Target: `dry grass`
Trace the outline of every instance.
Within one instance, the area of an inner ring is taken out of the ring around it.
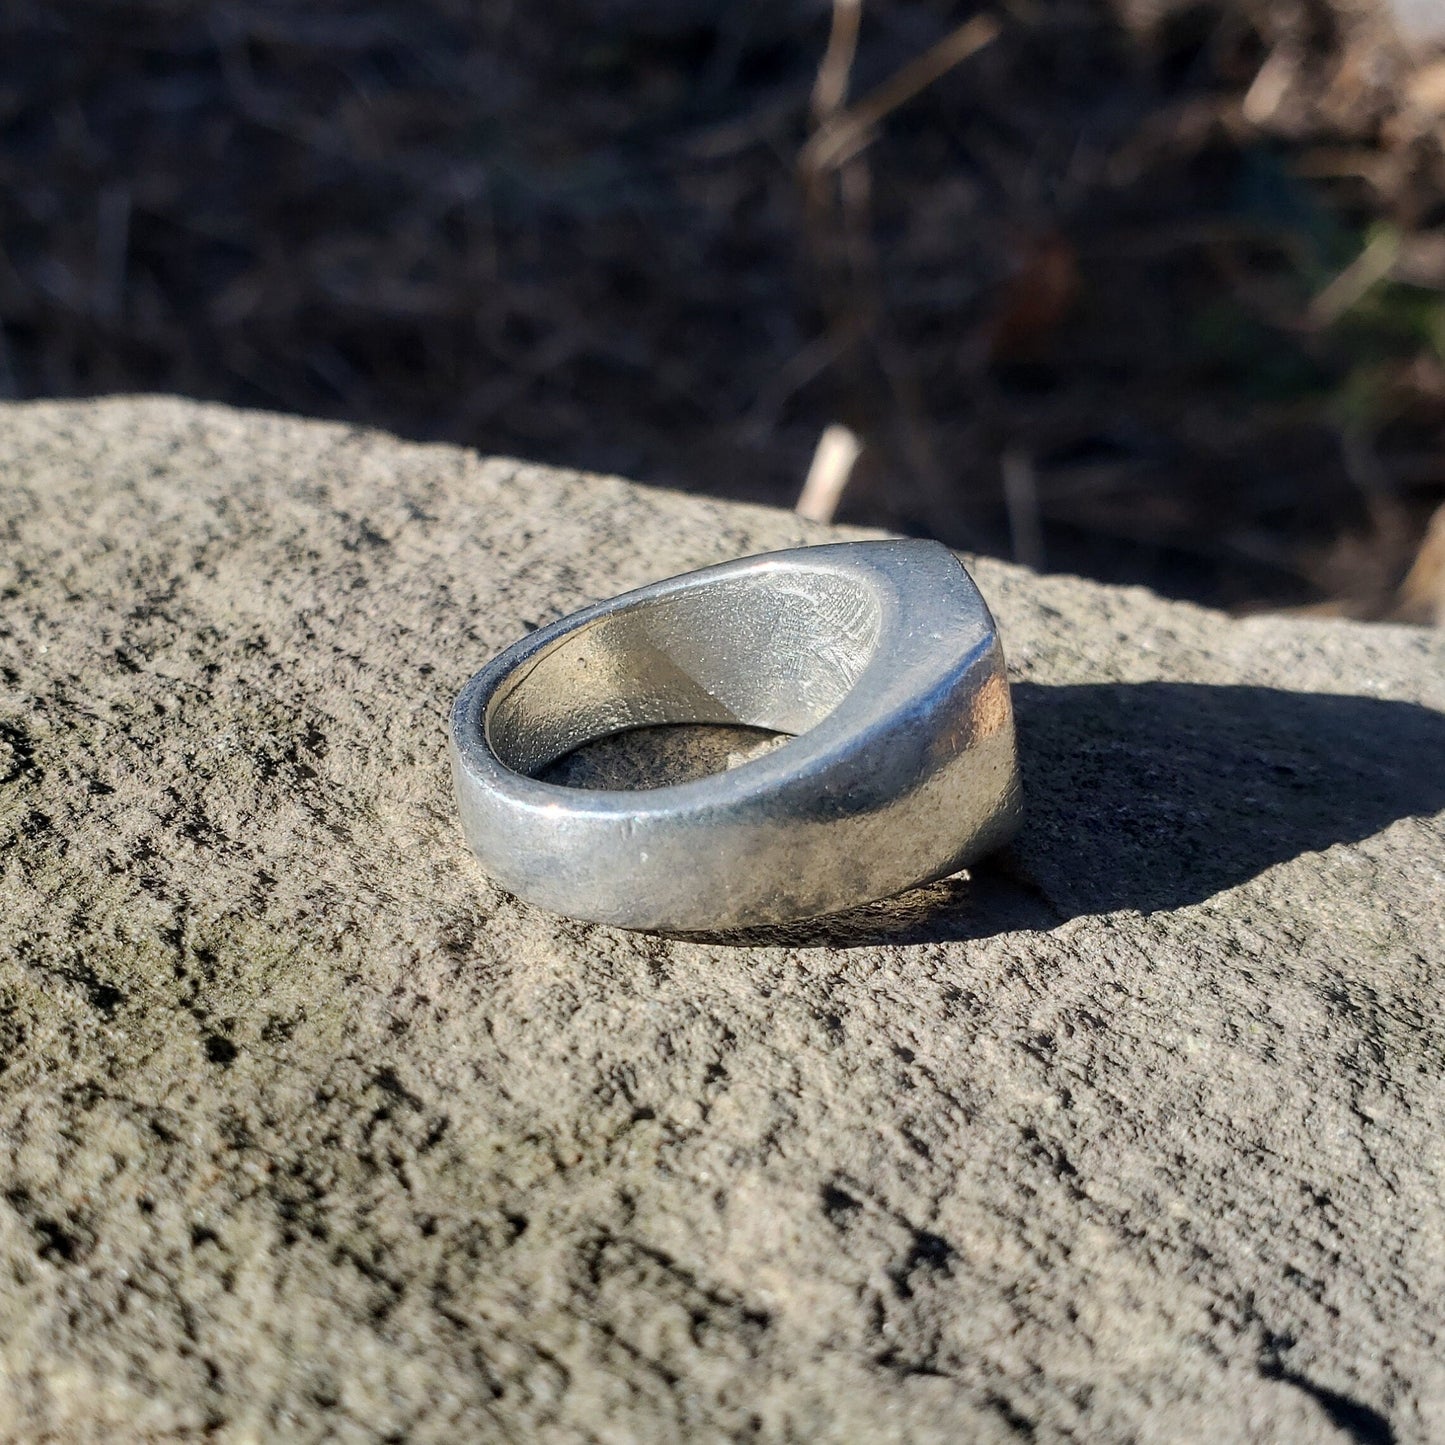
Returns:
[[[1014,0],[995,9],[895,0],[777,0],[766,7],[572,0],[536,7],[443,0],[10,2],[0,9],[0,394],[33,395],[152,388],[331,416],[790,506],[829,425],[862,438],[864,454],[828,484],[840,514],[1231,606],[1298,605],[1424,621],[1435,615],[1426,527],[1445,497],[1445,66],[1397,45],[1368,9],[1314,0],[1207,0],[1203,3]]]

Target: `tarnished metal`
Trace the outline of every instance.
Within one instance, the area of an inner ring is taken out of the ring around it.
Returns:
[[[957,558],[936,542],[901,540],[836,544],[765,554],[662,581],[585,609],[535,632],[501,653],[463,688],[451,715],[451,753],[464,837],[487,871],[513,893],[556,912],[627,927],[702,931],[790,921],[832,913],[949,874],[1009,839],[1020,822],[1020,795],[1012,714],[1001,645],[988,608]],[[631,728],[662,723],[742,724],[796,735],[783,745],[728,772],[638,792],[575,789],[532,776],[583,743]]]

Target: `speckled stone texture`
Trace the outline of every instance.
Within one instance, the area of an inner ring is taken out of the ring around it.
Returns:
[[[813,927],[708,940],[630,934],[546,916],[496,891],[461,848],[448,791],[444,713],[470,671],[526,629],[588,600],[716,559],[841,535],[796,519],[352,430],[158,399],[0,408],[0,1436],[7,1440],[679,1441],[1421,1441],[1445,1439],[1445,712],[1445,636],[1423,631],[1288,620],[1234,621],[1147,595],[978,563],[1011,656],[1031,815],[1015,849],[968,877]]]

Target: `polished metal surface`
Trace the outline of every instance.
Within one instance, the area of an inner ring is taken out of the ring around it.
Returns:
[[[835,912],[951,873],[1006,841],[1019,826],[1020,798],[1012,713],[1001,647],[990,612],[962,565],[940,543],[902,540],[836,544],[765,554],[662,581],[580,611],[533,633],[499,655],[465,686],[452,709],[451,754],[464,837],[487,871],[514,894],[559,913],[628,927],[701,931],[792,921]],[[742,724],[797,735],[775,750],[722,774],[634,793],[566,788],[532,776],[587,741],[660,722]]]

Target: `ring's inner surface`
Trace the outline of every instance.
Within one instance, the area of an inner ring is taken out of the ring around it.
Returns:
[[[610,613],[565,635],[506,678],[493,696],[485,722],[490,747],[506,766],[531,775],[587,742],[630,729],[668,723],[736,724],[796,735],[815,725],[843,700],[876,650],[881,618],[877,600],[863,584],[837,574],[792,567],[714,581]]]

